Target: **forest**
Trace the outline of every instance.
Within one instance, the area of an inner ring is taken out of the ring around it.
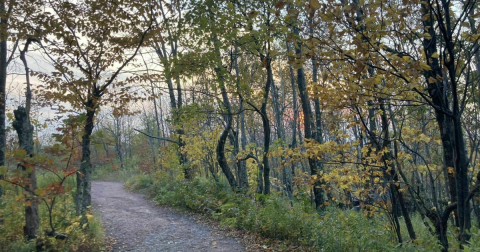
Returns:
[[[122,181],[128,191],[140,192],[162,205],[197,213],[231,230],[242,230],[261,238],[274,249],[253,251],[480,251],[480,2],[473,0],[37,0],[1,0],[0,5],[0,251],[108,251],[104,223],[92,200],[94,181]]]

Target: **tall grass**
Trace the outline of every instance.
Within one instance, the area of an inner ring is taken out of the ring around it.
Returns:
[[[416,214],[412,215],[414,227],[417,233],[417,240],[399,244],[386,216],[381,214],[369,219],[359,212],[341,210],[332,206],[319,214],[303,201],[294,201],[292,206],[288,200],[277,195],[255,197],[234,193],[229,188],[227,183],[218,183],[204,179],[196,179],[190,182],[172,180],[166,174],[157,177],[150,175],[138,175],[127,181],[126,185],[129,189],[146,192],[159,203],[205,214],[227,226],[252,231],[264,237],[282,240],[288,243],[305,246],[314,251],[330,251],[334,252],[345,251],[440,251],[441,247],[435,236],[428,231],[420,217]],[[464,249],[471,251],[480,251],[480,232],[475,228],[472,233],[472,243]],[[450,226],[449,237],[451,251],[460,251],[458,243],[455,238],[455,230]],[[404,239],[408,238],[404,224],[401,228]]]
[[[114,168],[110,165],[107,165],[103,166],[97,166],[95,167],[92,175],[92,179],[95,180],[103,181],[118,182],[124,182],[138,174],[138,170],[135,169],[125,168],[124,169]]]

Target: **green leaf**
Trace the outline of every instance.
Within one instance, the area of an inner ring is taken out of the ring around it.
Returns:
[[[39,188],[35,190],[35,194],[38,195],[42,195],[44,193],[44,189],[40,188]]]
[[[0,175],[6,174],[7,170],[8,170],[6,166],[1,166],[0,169]]]
[[[23,149],[17,149],[14,153],[15,158],[21,159],[26,157],[27,154],[25,150]]]
[[[0,180],[0,187],[4,187],[8,185],[8,182],[4,180]]]
[[[101,144],[95,144],[95,148],[98,152],[99,151],[103,149],[103,145]]]

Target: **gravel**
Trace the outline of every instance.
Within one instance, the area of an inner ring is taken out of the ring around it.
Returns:
[[[193,251],[231,252],[246,251],[245,247],[235,237],[227,237],[226,232],[198,223],[191,217],[176,213],[169,209],[155,204],[146,199],[144,195],[127,191],[123,188],[123,184],[118,182],[103,182],[93,181],[92,186],[92,198],[94,211],[100,215],[106,234],[111,242],[111,251],[133,251],[137,252],[148,251],[159,251],[186,252]]]

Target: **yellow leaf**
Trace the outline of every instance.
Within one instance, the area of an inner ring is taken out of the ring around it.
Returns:
[[[79,249],[73,244],[70,245],[70,250],[75,252],[76,251]]]
[[[430,56],[433,58],[438,58],[439,56],[437,52],[435,52]]]
[[[421,62],[420,63],[420,68],[423,70],[432,70],[432,69],[428,64]]]
[[[42,195],[44,192],[44,190],[40,188],[36,188],[38,189],[34,189],[36,190],[34,191],[36,195]]]
[[[453,167],[448,167],[447,170],[449,174],[454,174],[454,170],[455,171]]]
[[[314,10],[316,11],[317,10],[321,7],[321,5],[318,0],[311,0],[310,3],[310,7]]]

